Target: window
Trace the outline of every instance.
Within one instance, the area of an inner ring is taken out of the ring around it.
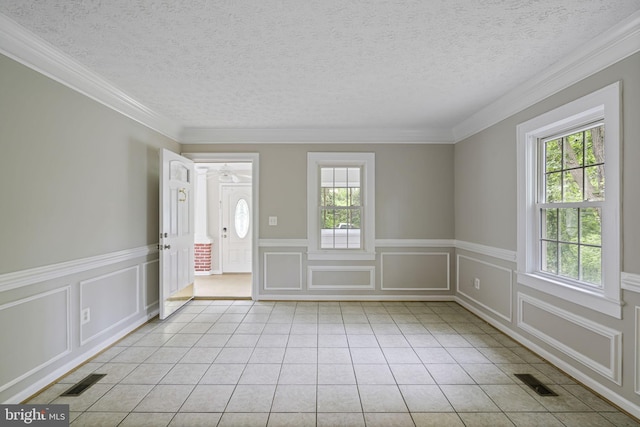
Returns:
[[[375,234],[374,229],[374,162],[375,158],[373,153],[308,153],[308,253],[309,259],[375,259],[373,242]]]
[[[605,198],[604,171],[605,167],[604,134],[604,123],[598,122],[583,129],[571,131],[569,135],[559,135],[539,140],[539,191],[537,209],[540,219],[539,235],[540,243],[540,271],[576,281],[580,284],[602,287],[602,208]]]
[[[519,125],[518,130],[518,281],[523,284],[616,317],[621,315],[620,292],[620,96],[620,86],[616,83]]]
[[[361,222],[363,209],[360,196],[362,167],[320,167],[320,230],[321,234],[320,249],[358,249],[362,248]]]

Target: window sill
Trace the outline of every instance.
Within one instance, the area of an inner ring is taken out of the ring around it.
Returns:
[[[518,283],[537,290],[582,306],[601,313],[618,319],[622,319],[622,301],[609,298],[602,291],[594,289],[592,290],[573,286],[557,281],[551,279],[544,276],[532,273],[517,273]]]
[[[332,260],[355,261],[368,261],[375,260],[376,256],[375,252],[353,251],[315,251],[309,250],[307,253],[307,259],[312,261],[317,260]]]

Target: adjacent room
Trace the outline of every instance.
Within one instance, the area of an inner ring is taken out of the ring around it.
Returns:
[[[71,426],[339,426],[640,426],[640,168],[640,0],[548,1],[286,1],[67,1],[3,0],[0,4],[0,192],[2,203],[0,227],[0,404],[66,405]]]

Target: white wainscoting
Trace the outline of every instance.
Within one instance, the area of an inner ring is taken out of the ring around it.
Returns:
[[[458,254],[456,265],[456,289],[458,294],[462,295],[488,311],[505,320],[511,323],[513,310],[512,297],[513,287],[512,270],[504,267],[468,256]],[[475,270],[472,278],[461,273],[461,266],[464,262],[469,262],[476,263],[480,268]],[[480,289],[476,289],[471,286],[471,281],[477,277],[480,281]],[[502,308],[496,305],[500,300],[500,298],[504,299]],[[467,285],[463,286],[461,282],[461,276]]]
[[[640,274],[635,274],[623,272],[621,275],[621,285],[622,289],[623,289],[635,292],[640,293]]]
[[[450,291],[450,254],[446,252],[385,252],[380,255],[381,283],[381,289],[393,291]]]
[[[146,303],[145,308],[148,312],[157,311],[159,310],[159,260],[157,259],[142,264],[142,271],[143,279],[142,277],[143,291],[143,299]]]
[[[622,332],[604,326],[538,299],[519,292],[518,297],[518,317],[517,326],[527,332],[564,353],[578,362],[609,379],[615,383],[621,385]],[[593,344],[594,349],[598,347],[594,344],[598,339],[603,340],[607,343],[608,363],[599,361],[582,351],[567,344],[567,339],[561,340],[555,337],[564,326],[557,323],[549,326],[547,331],[527,322],[535,319],[529,319],[525,311],[526,304],[547,313],[546,317],[553,316],[567,323],[565,327],[580,330],[585,334],[592,334],[593,340],[582,340]]]
[[[330,290],[334,291],[349,290],[362,290],[367,291],[375,290],[375,266],[308,266],[307,290]]]
[[[86,280],[80,281],[80,313],[86,309],[90,309],[90,321],[81,325],[80,344],[84,345],[93,340],[108,333],[113,329],[133,318],[140,313],[140,271],[139,266],[132,266]]]
[[[7,303],[0,306],[0,339],[3,349],[0,353],[0,392],[4,391],[39,371],[43,370],[58,360],[71,353],[72,349],[71,334],[71,321],[70,286],[66,286]]]
[[[298,291],[302,290],[302,278],[303,274],[302,263],[302,253],[297,252],[264,252],[264,289],[270,291],[277,290],[294,291]]]
[[[157,245],[147,246],[0,275],[0,325],[12,325],[12,328],[0,328],[0,341],[4,348],[5,342],[18,342],[11,347],[15,352],[3,350],[0,354],[0,403],[18,403],[37,392],[111,345],[158,314],[158,272]],[[81,322],[82,308],[90,307],[90,322]],[[16,333],[22,338],[17,340]],[[16,357],[16,350],[21,356]]]

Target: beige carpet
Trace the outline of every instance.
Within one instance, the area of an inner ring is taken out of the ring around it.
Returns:
[[[232,273],[227,274],[204,276],[195,276],[195,289],[194,293],[196,298],[251,298],[251,273]]]

